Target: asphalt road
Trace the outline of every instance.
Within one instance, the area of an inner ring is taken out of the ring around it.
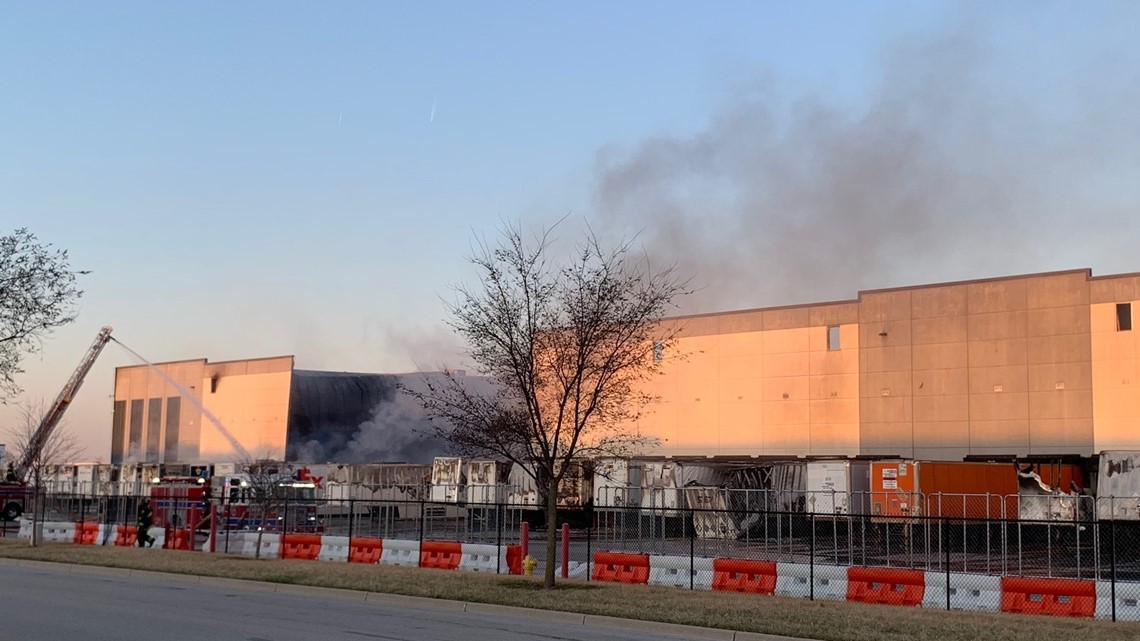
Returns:
[[[97,570],[69,572],[69,567],[27,567],[6,563],[0,564],[0,640],[22,641],[72,639],[87,641],[120,641],[124,639],[161,639],[165,641],[302,641],[326,640],[365,641],[372,639],[391,641],[676,641],[679,637],[576,625],[555,621],[354,600],[323,594],[303,594],[304,588],[290,585],[290,592],[273,592],[232,582],[193,583],[194,579],[153,575],[113,576]]]

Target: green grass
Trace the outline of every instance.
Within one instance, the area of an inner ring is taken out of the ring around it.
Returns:
[[[35,560],[326,587],[591,614],[818,639],[824,641],[1064,641],[1140,639],[1140,624],[982,613],[951,612],[839,602],[822,602],[766,596],[680,590],[671,588],[568,582],[552,591],[542,589],[536,579],[386,566],[250,558],[178,551],[48,544],[33,548],[22,542],[0,541],[0,558]]]

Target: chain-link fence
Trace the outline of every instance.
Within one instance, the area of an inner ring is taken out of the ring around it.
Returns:
[[[536,506],[509,504],[501,488],[468,488],[461,495],[439,487],[360,488],[339,498],[313,498],[313,493],[287,494],[277,503],[260,504],[236,492],[213,498],[191,486],[158,490],[145,494],[107,497],[80,493],[40,493],[25,508],[36,520],[135,526],[140,499],[150,498],[156,529],[189,533],[187,548],[202,549],[213,532],[216,551],[228,551],[228,537],[233,532],[304,533],[340,537],[519,545],[537,562],[537,575],[552,561],[560,575],[590,580],[598,551],[647,556],[651,571],[670,578],[664,584],[696,589],[730,589],[823,598],[843,598],[862,589],[868,601],[966,609],[1069,613],[1096,607],[1115,619],[1117,607],[1140,608],[1140,520],[1120,518],[1135,509],[1135,500],[1063,496],[938,495],[934,496],[799,494],[699,488],[622,497],[631,505],[612,505],[612,497],[596,496],[600,504],[559,508],[554,557],[548,555],[546,520]]]

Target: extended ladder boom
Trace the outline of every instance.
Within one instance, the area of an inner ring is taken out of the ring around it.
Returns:
[[[40,455],[52,432],[60,422],[97,358],[111,337],[112,327],[106,326],[101,329],[93,343],[75,371],[51,406],[47,410],[24,450],[16,467],[17,478],[25,479],[32,466]]]

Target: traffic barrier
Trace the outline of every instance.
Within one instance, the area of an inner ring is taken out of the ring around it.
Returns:
[[[149,535],[156,540],[152,547],[162,549],[166,547],[166,531],[162,528],[151,528]]]
[[[282,537],[280,552],[282,559],[316,560],[320,553],[322,545],[321,535],[312,534],[286,534]]]
[[[135,546],[137,543],[137,526],[132,526],[120,525],[116,527],[116,532],[113,543],[114,546],[125,547]]]
[[[594,556],[594,566],[592,578],[596,581],[636,584],[648,584],[649,570],[649,555],[606,552],[597,552]]]
[[[421,554],[419,541],[397,540],[383,540],[383,546],[380,563],[387,565],[393,565],[411,567],[419,567]]]
[[[458,569],[462,555],[462,544],[457,542],[423,541],[420,546],[420,562],[419,567],[451,570]]]
[[[257,534],[253,532],[254,546],[255,551],[260,547],[260,558],[280,558],[281,548],[281,535],[277,533],[266,532],[261,535],[260,543],[257,542]]]
[[[1140,621],[1140,583],[1121,582],[1117,581],[1115,587],[1115,618],[1119,621]],[[1113,591],[1111,583],[1107,581],[1097,581],[1096,586],[1096,600],[1095,615],[1097,619],[1111,620],[1113,616]]]
[[[100,524],[96,523],[79,523],[75,525],[75,534],[74,543],[84,545],[95,545],[101,542],[100,536]]]
[[[917,607],[923,604],[925,588],[925,576],[922,571],[882,568],[850,567],[848,571],[848,582],[847,601]]]
[[[847,600],[848,568],[844,566],[777,563],[777,577],[775,594],[779,596],[806,598],[812,596],[817,600]]]
[[[43,524],[43,541],[67,543],[74,543],[76,538],[76,523],[71,523],[49,522]]]
[[[951,610],[984,611],[999,612],[1002,598],[1001,577],[997,576],[951,573],[949,577],[949,602]],[[922,607],[932,609],[947,609],[947,576],[945,572],[925,572],[925,589]]]
[[[1013,577],[1002,577],[1002,595],[1001,608],[1003,612],[1026,614],[1039,614],[1068,617],[1094,617],[1096,609],[1096,585],[1094,581]]]
[[[23,540],[29,540],[32,538],[33,524],[34,522],[30,519],[18,518],[19,528],[17,538]]]
[[[348,561],[350,549],[350,539],[345,536],[320,536],[320,548],[317,560],[321,561],[338,562],[344,563]]]
[[[506,558],[506,549],[495,545],[483,544],[469,544],[463,543],[461,547],[461,554],[458,569],[467,571],[491,573],[509,573],[509,565]]]
[[[148,534],[156,539],[155,546],[159,545],[159,533],[162,532],[162,547],[167,549],[182,550],[193,550],[194,534],[192,530],[185,528],[151,528]]]
[[[522,562],[523,558],[521,545],[508,545],[506,551],[507,566],[509,569],[510,574],[522,575]]]
[[[713,591],[728,591],[761,594],[774,594],[777,580],[777,564],[773,562],[737,559],[715,559],[713,563],[714,569],[712,587]]]
[[[691,559],[687,556],[674,556],[650,555],[648,583],[654,585],[659,585],[689,589],[690,585],[695,589],[710,590],[713,582],[713,571],[708,569],[711,565],[712,559],[704,558]]]
[[[347,560],[351,563],[357,563],[376,564],[380,562],[383,549],[383,541],[378,538],[365,538],[355,537],[350,540],[350,543]]]

